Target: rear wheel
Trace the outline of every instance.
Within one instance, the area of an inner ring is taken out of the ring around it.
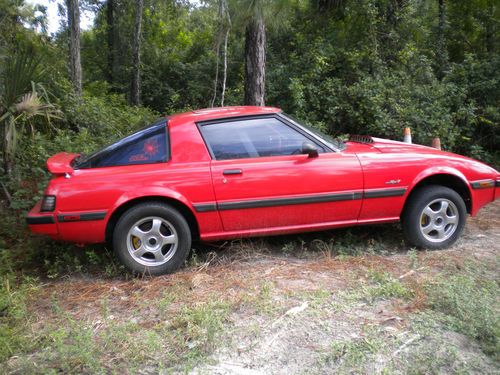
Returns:
[[[406,241],[409,245],[421,248],[438,249],[449,247],[458,239],[465,225],[467,212],[465,204],[462,198],[458,193],[451,189],[443,186],[431,185],[420,189],[414,193],[406,208],[403,218],[403,229]]]
[[[159,275],[173,272],[182,266],[189,252],[191,245],[191,234],[188,224],[182,215],[170,206],[160,203],[152,202],[137,205],[125,212],[119,220],[114,230],[113,237],[114,250],[119,261],[134,273],[144,273],[154,275]]]

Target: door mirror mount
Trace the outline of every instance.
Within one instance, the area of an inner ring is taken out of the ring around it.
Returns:
[[[301,153],[303,154],[307,154],[309,158],[314,158],[319,156],[318,151],[316,147],[313,143],[305,141],[302,145]]]

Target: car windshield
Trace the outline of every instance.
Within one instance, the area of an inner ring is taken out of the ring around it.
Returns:
[[[331,148],[335,150],[340,151],[344,150],[346,146],[343,141],[339,139],[335,139],[329,135],[325,134],[311,126],[307,125],[303,122],[298,120],[293,116],[288,114],[282,113],[284,117],[293,123],[303,128],[313,135],[318,138]]]

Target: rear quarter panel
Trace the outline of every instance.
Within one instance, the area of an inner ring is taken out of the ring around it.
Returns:
[[[64,222],[58,222],[59,236],[62,240],[86,243],[104,242],[107,223],[113,212],[124,203],[137,198],[148,197],[165,197],[177,200],[186,205],[197,217],[200,231],[221,231],[221,222],[217,212],[196,213],[193,206],[197,203],[214,202],[215,198],[212,186],[209,166],[210,160],[208,153],[194,123],[172,125],[170,131],[171,161],[163,163],[75,170],[70,178],[59,177],[51,181],[46,193],[57,195],[56,214],[61,215],[76,213],[84,213],[105,212],[105,220]]]

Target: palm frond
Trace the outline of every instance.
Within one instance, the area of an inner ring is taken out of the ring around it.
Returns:
[[[14,105],[12,111],[17,117],[17,118],[21,117],[27,120],[37,116],[41,116],[45,117],[46,121],[50,126],[50,120],[56,118],[60,118],[61,113],[55,106],[48,102],[48,100],[44,100],[37,92],[35,84],[33,84],[31,92],[22,95],[21,100]]]
[[[2,102],[2,107],[9,108],[13,106],[23,94],[30,90],[32,83],[39,81],[43,70],[39,69],[41,61],[34,52],[32,46],[25,46],[24,48],[20,48],[4,60],[3,67],[0,72],[0,95]]]
[[[36,116],[38,114],[43,110],[45,106],[41,101],[36,92],[37,91],[33,91],[22,96],[20,101],[14,105],[15,113],[19,114],[23,114],[28,117]]]

